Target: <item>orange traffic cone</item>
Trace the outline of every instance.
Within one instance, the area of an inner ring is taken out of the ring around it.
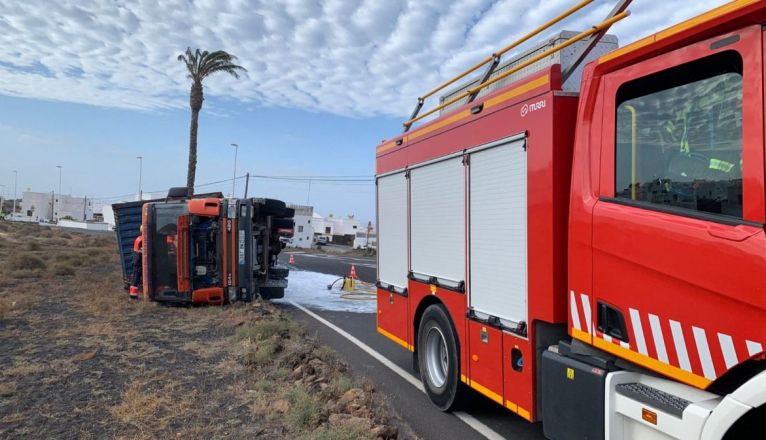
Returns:
[[[353,279],[357,278],[356,270],[354,265],[352,265],[351,268],[349,277]]]
[[[293,265],[295,264],[295,261],[294,254],[290,254],[290,255],[289,259],[288,264]]]

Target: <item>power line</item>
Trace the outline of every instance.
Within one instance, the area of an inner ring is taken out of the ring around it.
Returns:
[[[282,181],[340,186],[366,186],[374,183],[374,177],[367,175],[323,175],[297,176],[285,176],[265,175],[251,174],[249,179],[258,179]],[[195,185],[195,188],[200,188],[229,183],[236,179],[247,179],[246,175]],[[121,195],[97,197],[90,198],[94,201],[98,201],[103,202],[123,199],[135,196],[135,192]],[[165,192],[170,188],[157,190],[145,191],[150,193]]]

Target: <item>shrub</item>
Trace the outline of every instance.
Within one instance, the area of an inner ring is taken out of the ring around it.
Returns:
[[[279,342],[272,339],[268,339],[260,342],[255,349],[249,349],[243,356],[243,363],[246,365],[261,366],[267,364],[273,360],[275,355],[281,348]]]
[[[288,399],[291,404],[290,409],[286,416],[288,423],[297,431],[308,425],[318,421],[322,407],[322,404],[302,386],[294,386],[288,393]]]
[[[46,269],[47,265],[42,259],[32,254],[21,253],[16,255],[14,259],[12,260],[10,265],[11,269],[18,270],[41,270]]]
[[[40,244],[36,241],[30,241],[29,243],[28,241],[26,248],[30,251],[39,251],[42,249],[41,248]]]
[[[58,276],[71,276],[75,275],[75,270],[71,265],[64,263],[57,263],[53,268],[53,273]]]
[[[282,319],[262,319],[252,323],[252,324],[238,328],[236,332],[237,339],[243,339],[260,340],[269,338],[275,335],[279,335],[288,338],[290,330],[294,328],[294,325],[289,321]]]
[[[297,440],[351,440],[372,439],[376,438],[371,434],[356,427],[348,426],[340,426],[336,427],[327,426],[314,430],[313,432],[302,435]]]

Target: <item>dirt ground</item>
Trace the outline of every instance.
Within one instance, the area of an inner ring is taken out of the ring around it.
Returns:
[[[115,240],[111,235],[89,235],[26,224],[0,223],[0,438],[120,438],[128,439],[161,438],[367,439],[412,438],[411,432],[393,413],[371,383],[354,376],[330,349],[321,346],[271,304],[259,302],[222,307],[172,307],[128,299],[123,287]]]

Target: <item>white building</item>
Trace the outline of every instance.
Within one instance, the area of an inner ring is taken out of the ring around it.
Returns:
[[[319,235],[328,236],[331,240],[333,236],[355,236],[360,229],[360,222],[355,219],[353,215],[349,215],[345,218],[341,217],[335,217],[331,214],[327,217],[323,217],[316,213],[313,214],[314,228],[314,234]]]
[[[22,193],[21,210],[20,214],[25,217],[37,222],[42,221],[56,221],[60,219],[88,220],[92,220],[93,216],[92,202],[86,198],[82,197],[74,197],[70,195],[26,191]]]
[[[369,232],[365,231],[361,231],[357,232],[356,237],[353,244],[353,248],[358,249],[363,249],[368,248],[377,249],[377,235],[374,230]]]
[[[295,212],[294,220],[295,224],[294,233],[292,240],[288,245],[289,247],[306,248],[310,248],[313,243],[314,229],[312,222],[314,218],[314,214],[313,207],[309,206],[288,204],[288,207],[293,208]]]

